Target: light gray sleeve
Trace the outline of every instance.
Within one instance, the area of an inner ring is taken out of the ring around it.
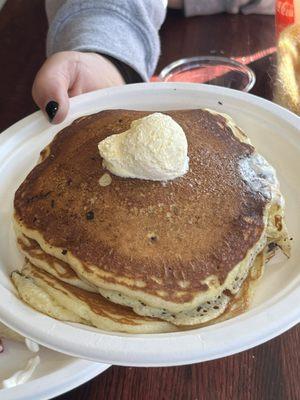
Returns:
[[[255,13],[262,14],[274,14],[275,10],[275,0],[208,0],[184,0],[184,8],[185,16],[206,15],[220,13],[224,12],[231,13],[235,14],[241,12],[245,14]]]
[[[160,52],[160,44],[158,31],[165,18],[166,8],[163,0],[46,0],[46,10],[49,22],[49,29],[47,39],[47,55],[60,51],[70,50],[95,52],[108,55],[130,66],[146,81],[153,74]]]

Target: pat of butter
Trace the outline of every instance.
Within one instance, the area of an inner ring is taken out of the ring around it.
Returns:
[[[188,171],[189,159],[187,154],[188,146],[186,136],[181,126],[171,117],[162,113],[153,113],[143,118],[136,120],[131,123],[130,129],[122,133],[109,136],[98,144],[100,156],[104,159],[103,164],[110,172],[121,177],[132,178],[160,181],[172,180],[183,175]]]

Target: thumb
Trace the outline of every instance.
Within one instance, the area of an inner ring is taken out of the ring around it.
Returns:
[[[53,56],[47,59],[37,74],[32,87],[32,97],[41,110],[45,112],[50,122],[55,123],[61,123],[65,118],[69,109],[69,101],[68,94],[71,78],[66,64],[56,57]]]

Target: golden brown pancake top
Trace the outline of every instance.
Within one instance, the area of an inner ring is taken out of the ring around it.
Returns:
[[[99,142],[109,135],[122,132],[129,129],[131,121],[151,113],[125,110],[108,110],[78,120],[57,134],[50,146],[50,155],[34,168],[16,192],[14,204],[17,216],[27,228],[37,230],[49,244],[70,251],[87,266],[94,265],[117,276],[123,276],[144,281],[145,285],[142,290],[175,301],[189,301],[195,293],[208,288],[201,281],[210,275],[217,275],[221,284],[236,264],[243,260],[247,252],[259,239],[264,228],[263,215],[266,200],[260,193],[254,193],[240,175],[238,165],[239,159],[252,155],[253,147],[238,140],[227,126],[224,118],[202,110],[190,110],[165,112],[181,125],[187,136],[190,167],[187,175],[165,183],[143,180],[122,178],[112,175],[112,184],[102,188],[97,181],[105,172],[97,146]],[[180,299],[175,295],[179,291],[183,292]],[[108,281],[115,282],[112,276]],[[166,293],[158,294],[163,289]]]

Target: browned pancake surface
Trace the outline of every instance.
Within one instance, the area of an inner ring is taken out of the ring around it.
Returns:
[[[163,296],[177,302],[176,291],[182,291],[182,281],[187,285],[187,290],[180,301],[189,301],[197,291],[208,289],[200,280],[215,274],[222,283],[231,269],[245,257],[246,253],[259,239],[264,227],[262,218],[266,200],[259,194],[251,191],[238,172],[238,163],[240,158],[249,156],[254,150],[252,146],[240,142],[226,125],[225,119],[203,110],[190,110],[165,112],[180,124],[186,134],[189,148],[190,168],[187,175],[166,183],[134,179],[125,179],[112,175],[112,183],[106,187],[101,187],[98,182],[104,171],[97,144],[109,135],[122,132],[129,129],[131,121],[151,113],[125,110],[108,110],[79,120],[61,131],[50,145],[50,155],[40,164],[36,166],[16,192],[14,205],[17,215],[28,228],[37,230],[49,244],[69,250],[87,266],[93,264],[116,275],[143,280],[146,286],[142,290],[151,294],[163,289],[168,293]],[[109,282],[114,282],[114,278],[107,278]]]

